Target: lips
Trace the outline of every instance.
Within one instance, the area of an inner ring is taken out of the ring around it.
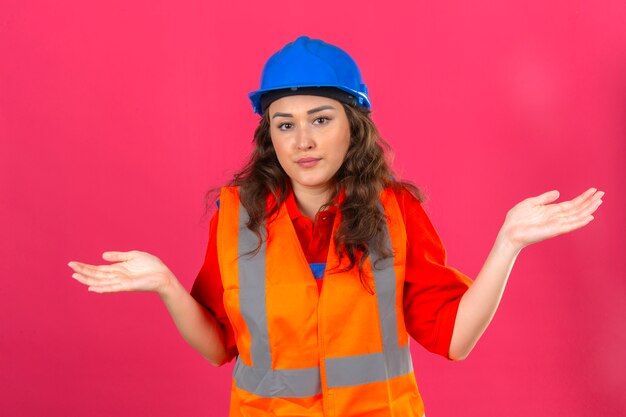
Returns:
[[[298,159],[297,162],[300,166],[305,167],[311,167],[316,165],[321,159],[321,158],[306,157],[304,158]]]

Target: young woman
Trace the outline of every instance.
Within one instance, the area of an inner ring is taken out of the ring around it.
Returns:
[[[421,192],[409,183],[395,179],[385,157],[386,146],[371,119],[369,98],[358,67],[346,52],[323,41],[300,37],[273,55],[265,65],[259,90],[249,94],[255,111],[261,116],[250,161],[219,194],[219,209],[212,218],[206,260],[189,294],[172,273],[157,257],[141,251],[105,252],[102,257],[113,264],[96,266],[72,261],[73,277],[95,292],[153,291],[159,294],[185,340],[216,367],[236,358],[231,395],[231,416],[423,416],[425,411],[415,380],[409,348],[410,336],[429,350],[454,361],[466,358],[494,316],[516,257],[524,246],[588,225],[604,194],[592,187],[573,200],[554,204],[560,193],[554,190],[522,201],[510,210],[481,271],[474,281],[445,264],[445,250],[421,203]]]

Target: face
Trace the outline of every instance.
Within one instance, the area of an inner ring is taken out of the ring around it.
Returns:
[[[281,98],[271,103],[269,109],[271,139],[280,164],[290,178],[295,192],[302,189],[327,191],[331,180],[342,164],[350,144],[350,127],[344,108],[340,102],[330,98],[306,95],[295,95]]]

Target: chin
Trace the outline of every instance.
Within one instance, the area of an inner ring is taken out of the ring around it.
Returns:
[[[305,179],[296,179],[291,182],[295,182],[301,186],[306,187],[316,188],[326,186],[330,184],[330,179],[323,179],[315,178],[317,179],[312,178],[309,178]]]

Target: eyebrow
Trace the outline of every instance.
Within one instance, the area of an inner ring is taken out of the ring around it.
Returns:
[[[318,107],[311,109],[307,111],[307,114],[312,114],[320,111],[329,109],[332,110],[336,110],[336,108],[330,105],[323,105]],[[289,113],[285,113],[277,112],[272,117],[272,119],[278,117],[293,117],[293,115]]]

